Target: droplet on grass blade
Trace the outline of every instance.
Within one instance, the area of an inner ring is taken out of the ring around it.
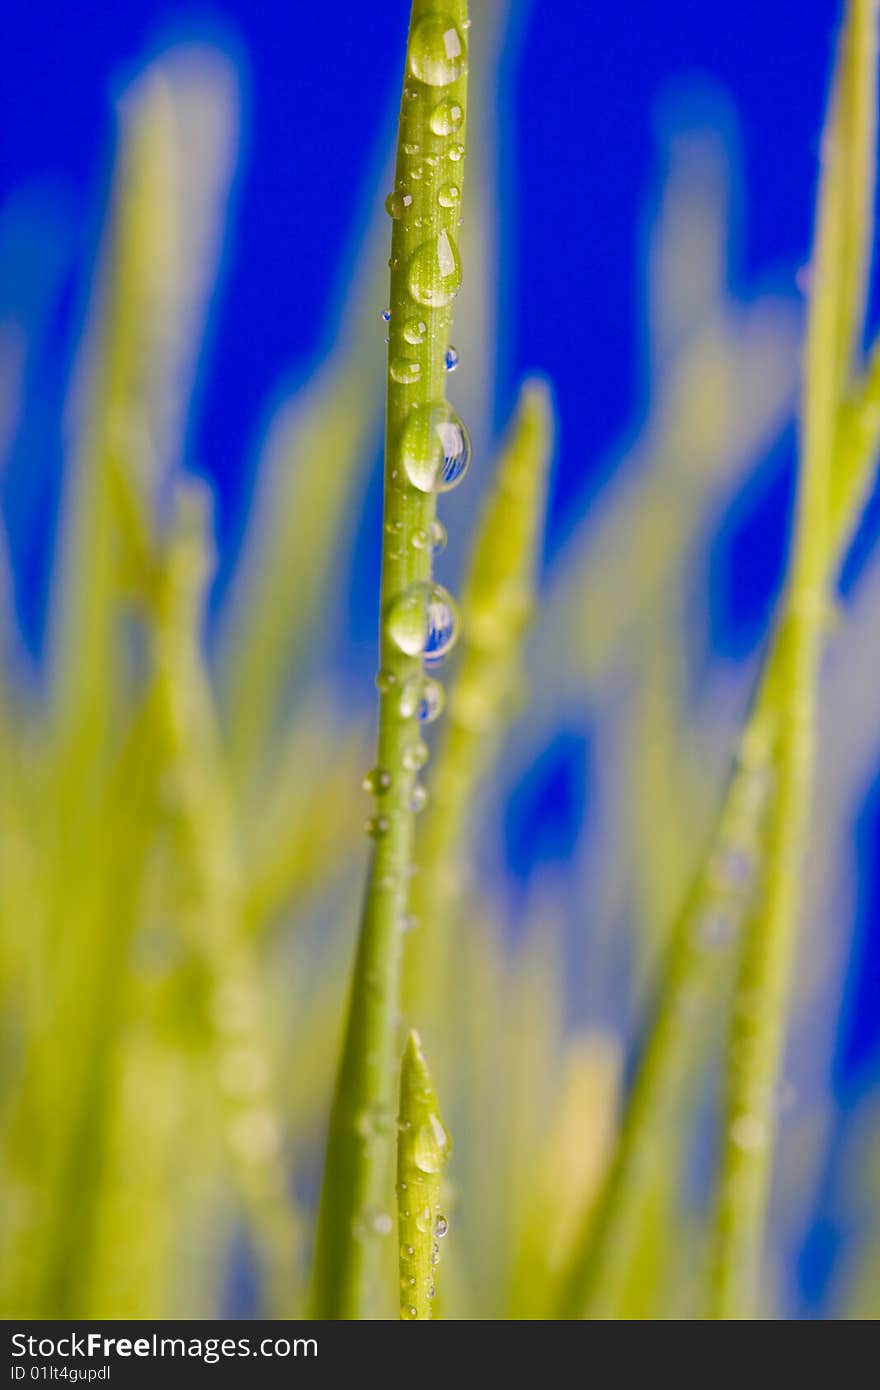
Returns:
[[[470,466],[471,446],[467,430],[460,418],[446,401],[436,401],[412,410],[407,420],[401,440],[401,459],[410,482],[420,491],[427,493],[449,491],[461,482]]]
[[[448,86],[460,76],[464,69],[465,55],[465,41],[453,19],[447,15],[427,15],[417,23],[412,33],[409,46],[409,67],[413,77],[426,85],[437,87]]]

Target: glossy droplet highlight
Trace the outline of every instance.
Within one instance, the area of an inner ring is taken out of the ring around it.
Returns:
[[[448,1220],[444,1215],[438,1214],[435,1221],[434,1230],[434,1234],[439,1238],[444,1237],[448,1231]]]
[[[429,86],[440,87],[447,86],[458,78],[464,69],[465,47],[463,36],[451,17],[441,14],[423,17],[416,25],[411,36],[409,48],[409,68],[413,77]]]
[[[416,814],[420,813],[424,809],[427,804],[428,798],[428,793],[425,787],[421,783],[416,783],[412,790],[409,804],[410,810]]]
[[[460,201],[461,196],[459,187],[453,183],[442,186],[438,193],[438,201],[441,206],[448,209],[456,206]]]
[[[396,189],[387,195],[385,202],[385,208],[390,217],[395,220],[400,219],[413,202],[413,196],[404,189]]]
[[[374,795],[380,795],[384,793],[390,788],[392,781],[391,775],[386,768],[376,767],[366,774],[362,784],[364,790]]]
[[[369,837],[377,840],[382,838],[387,834],[390,827],[390,822],[386,816],[378,815],[368,819],[365,825],[365,830]]]
[[[415,1136],[413,1156],[416,1166],[424,1173],[436,1173],[441,1171],[447,1162],[451,1147],[448,1133],[437,1115],[432,1114],[424,1125],[420,1126]]]
[[[391,318],[391,311],[388,309],[384,309],[381,313],[381,319],[385,322],[389,322]]]
[[[442,586],[424,581],[419,581],[411,585],[396,597],[389,606],[386,622],[389,637],[401,651],[410,656],[421,655],[440,657],[450,650],[457,636],[457,611],[452,597]]]
[[[424,675],[419,675],[408,679],[401,692],[400,710],[405,718],[416,717],[420,723],[431,723],[439,717],[445,707],[445,691],[441,683],[432,677]]]
[[[413,254],[408,267],[408,284],[410,292],[415,301],[426,306],[441,307],[448,305],[457,293],[461,283],[461,267],[458,251],[454,241],[445,228],[437,236],[419,246]]]
[[[449,345],[446,350],[444,357],[444,367],[447,372],[451,372],[455,371],[459,364],[460,357],[457,349],[453,346]]]
[[[442,553],[445,549],[447,544],[447,532],[444,525],[440,520],[435,518],[431,523],[430,530],[430,537],[432,553],[435,555]]]
[[[429,749],[422,740],[418,740],[404,750],[402,757],[404,767],[411,771],[416,771],[422,768],[427,763],[429,756]]]
[[[391,376],[398,384],[408,385],[416,383],[421,375],[421,364],[416,360],[401,358],[393,358],[388,369]]]
[[[411,412],[405,425],[401,442],[401,460],[412,486],[425,493],[449,491],[462,480],[470,464],[471,450],[469,435],[462,421],[446,401],[437,401],[425,406],[420,406]]]
[[[442,136],[447,136],[454,133],[460,129],[464,120],[464,113],[462,105],[451,97],[443,100],[434,107],[429,120],[432,131],[436,134]]]
[[[402,330],[402,334],[406,342],[412,345],[419,345],[423,343],[427,335],[427,326],[425,322],[417,318],[413,318],[406,321]]]

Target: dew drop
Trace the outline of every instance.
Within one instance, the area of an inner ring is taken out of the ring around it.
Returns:
[[[437,401],[412,410],[406,422],[401,439],[401,460],[412,486],[425,493],[449,491],[462,480],[470,464],[471,456],[470,440],[466,427],[450,405],[444,401]]]
[[[444,367],[447,372],[451,372],[455,371],[459,364],[459,354],[457,349],[453,346],[449,345],[446,350],[444,357]]]
[[[459,290],[461,282],[461,266],[458,251],[454,241],[444,228],[436,237],[422,243],[411,256],[408,269],[408,284],[411,295],[417,303],[433,307],[443,307],[450,303]]]
[[[402,218],[405,212],[413,204],[413,196],[404,189],[395,189],[385,198],[385,208],[390,217],[395,220]]]
[[[411,771],[416,771],[425,766],[429,757],[429,750],[426,744],[420,739],[406,747],[402,755],[402,760],[404,767]]]
[[[435,518],[429,527],[432,553],[435,555],[442,553],[445,549],[447,544],[447,535],[446,528],[440,520]]]
[[[362,785],[364,790],[374,795],[381,795],[391,787],[392,777],[386,768],[376,767],[365,775]]]
[[[432,723],[439,717],[445,707],[445,690],[441,683],[432,677],[424,675],[418,675],[408,679],[401,690],[400,709],[402,715],[406,718],[416,717],[420,723]]]
[[[391,377],[399,384],[406,385],[413,384],[418,381],[421,375],[421,364],[416,360],[401,358],[396,358],[391,361],[389,369]]]
[[[442,185],[437,195],[440,206],[449,209],[454,207],[459,203],[461,195],[459,187],[453,183]]]
[[[463,37],[452,18],[441,13],[424,17],[416,25],[411,36],[409,48],[409,67],[412,74],[417,80],[429,86],[440,87],[447,86],[458,78],[464,69],[465,45]]]
[[[443,1215],[438,1213],[434,1227],[434,1234],[439,1238],[444,1237],[448,1231],[448,1219]]]
[[[398,648],[406,654],[412,656],[423,654],[428,657],[438,658],[450,650],[456,640],[458,623],[456,607],[451,595],[440,585],[424,581],[417,581],[401,592],[390,604],[386,618],[388,635]]]
[[[447,153],[450,160],[456,163],[461,161],[464,155],[465,150],[463,145],[459,143],[455,143],[449,147]]]
[[[413,813],[417,814],[424,810],[428,800],[428,793],[425,787],[421,783],[416,783],[413,787],[409,803],[410,809]]]
[[[380,669],[375,678],[375,683],[376,687],[380,693],[388,693],[397,685],[397,678],[394,672],[386,669]]]
[[[429,120],[432,131],[436,134],[442,136],[447,136],[454,133],[460,129],[464,120],[464,112],[461,104],[452,98],[448,98],[441,101],[432,111]]]
[[[407,142],[403,144],[403,151],[408,155],[413,155],[419,153],[420,147],[418,143]]]
[[[365,824],[365,828],[366,832],[369,837],[377,840],[383,838],[387,833],[390,827],[390,821],[386,816],[378,815],[369,818]]]
[[[419,1127],[414,1139],[413,1156],[415,1164],[423,1173],[439,1173],[448,1161],[450,1146],[449,1136],[438,1116],[432,1113],[425,1124]]]
[[[427,334],[427,326],[425,322],[417,318],[413,318],[406,321],[402,330],[402,334],[406,342],[412,345],[419,345],[424,342]]]
[[[381,313],[381,319],[385,322],[389,322],[391,318],[391,313],[390,309],[385,308]]]

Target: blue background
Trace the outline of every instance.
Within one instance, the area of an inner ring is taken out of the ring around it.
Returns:
[[[55,232],[34,246],[0,247],[0,301],[25,311],[37,334],[27,382],[27,423],[15,451],[36,462],[5,495],[22,615],[30,645],[38,648],[48,555],[46,518],[53,514],[61,459],[59,414],[84,306],[83,268],[96,254],[112,153],[111,99],[148,53],[180,34],[210,35],[242,59],[245,111],[243,148],[219,293],[214,304],[192,430],[191,454],[218,484],[221,557],[227,570],[248,489],[239,461],[250,456],[272,382],[305,374],[325,342],[341,263],[360,230],[364,201],[387,146],[398,94],[408,7],[406,0],[313,5],[300,0],[231,0],[205,11],[143,0],[2,3],[0,189],[3,199],[37,189],[56,203]],[[506,417],[522,372],[537,367],[553,378],[562,420],[548,543],[550,559],[599,483],[599,462],[643,409],[646,386],[640,325],[644,298],[640,271],[646,197],[656,180],[657,110],[671,82],[694,76],[724,89],[739,119],[744,203],[734,279],[769,282],[795,298],[795,272],[809,257],[818,144],[839,5],[834,0],[744,0],[732,5],[708,5],[695,0],[519,3],[515,0],[502,89],[502,248],[504,347],[498,366],[498,416]],[[762,630],[781,572],[791,473],[791,438],[784,441],[746,522],[724,542],[733,579],[718,619],[717,642],[738,655],[752,648]],[[876,1080],[880,1053],[877,1013],[880,790],[874,790],[858,828],[863,873],[860,914],[834,1071],[843,1116]],[[834,1223],[840,1142],[829,1153],[823,1207],[797,1261],[803,1314],[820,1313],[840,1234]],[[557,748],[536,813],[560,824],[556,853],[567,854],[582,796],[569,774],[580,754]],[[844,588],[852,587],[873,528],[869,526],[845,573]]]

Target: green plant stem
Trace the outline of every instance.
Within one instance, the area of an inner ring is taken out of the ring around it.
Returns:
[[[440,1210],[441,1176],[451,1152],[449,1136],[441,1120],[433,1081],[423,1054],[418,1034],[412,1031],[408,1037],[401,1068],[397,1155],[397,1175],[400,1290],[400,1316],[402,1320],[431,1320],[434,1315],[434,1273],[439,1253],[439,1240],[446,1232],[446,1224]]]
[[[400,692],[407,681],[421,675],[421,655],[402,652],[388,631],[387,614],[394,599],[415,582],[426,582],[431,576],[431,545],[413,541],[430,535],[436,498],[413,487],[401,460],[401,435],[412,408],[443,400],[452,297],[460,277],[456,248],[464,145],[466,0],[413,0],[396,163],[392,241],[381,600],[379,731],[377,765],[390,780],[378,800],[373,826],[376,831],[357,948],[342,1056],[331,1113],[316,1244],[312,1305],[315,1316],[327,1319],[356,1318],[364,1313],[366,1291],[378,1259],[378,1236],[384,1227],[390,1175],[390,1124],[396,1062],[395,1031],[399,1005],[400,935],[408,910],[414,831],[413,791],[416,783],[418,732],[415,716],[401,713]],[[455,79],[438,86],[418,78],[438,76],[437,65],[425,69],[426,46],[437,57],[437,43],[460,58]],[[452,103],[461,114],[455,130],[441,135],[432,127],[432,114],[441,103]],[[439,195],[451,184],[460,191],[451,207]],[[445,47],[439,20],[450,19],[455,26]],[[425,324],[425,333],[406,333],[412,322]]]

